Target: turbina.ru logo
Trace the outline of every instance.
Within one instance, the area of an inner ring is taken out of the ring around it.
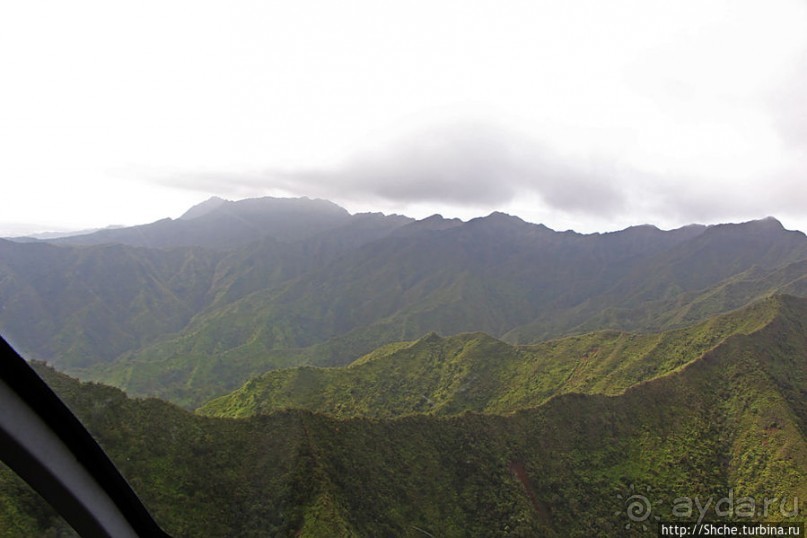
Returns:
[[[659,516],[653,514],[654,505],[659,505],[660,501],[653,502],[650,498],[651,489],[648,485],[644,488],[636,488],[632,483],[628,490],[629,491],[617,493],[617,497],[622,503],[622,509],[615,512],[614,515],[619,516],[626,517],[625,529],[640,528],[644,530],[649,529],[647,524],[650,520],[659,521]]]

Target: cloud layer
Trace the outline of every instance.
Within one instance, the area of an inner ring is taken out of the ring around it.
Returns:
[[[807,4],[802,0],[686,0],[546,1],[412,2],[354,1],[351,8],[328,2],[143,2],[135,8],[94,0],[53,6],[45,20],[35,2],[6,2],[0,18],[0,56],[8,79],[23,83],[0,85],[0,144],[5,149],[0,164],[8,206],[2,220],[87,228],[119,221],[132,224],[180,212],[206,194],[233,197],[272,195],[327,197],[354,211],[372,209],[413,214],[436,211],[465,218],[496,209],[551,224],[598,231],[641,222],[674,225],[696,220],[711,222],[776,215],[807,229],[805,182],[807,157]],[[378,140],[410,132],[385,146]]]
[[[383,148],[366,151],[331,169],[266,170],[258,173],[230,174],[186,174],[162,179],[170,185],[201,190],[212,190],[231,195],[251,195],[275,191],[341,200],[388,202],[402,204],[431,204],[449,206],[503,207],[524,195],[537,196],[548,206],[563,212],[607,216],[624,209],[626,197],[614,166],[592,161],[584,163],[566,160],[548,147],[524,135],[492,125],[475,123],[445,126],[422,130]]]

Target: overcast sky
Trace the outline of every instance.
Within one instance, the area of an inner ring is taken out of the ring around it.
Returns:
[[[611,0],[403,1],[365,0],[317,1],[57,1],[27,0],[0,4],[0,176],[2,183],[0,235],[145,222],[178,215],[211,195],[232,199],[264,195],[326,197],[354,212],[373,210],[424,217],[434,213],[468,218],[499,210],[558,229],[601,232],[647,222],[667,229],[693,222],[712,223],[776,216],[789,228],[807,230],[807,3],[802,0]]]

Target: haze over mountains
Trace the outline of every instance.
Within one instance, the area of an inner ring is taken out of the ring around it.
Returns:
[[[807,494],[807,236],[786,229],[775,219],[663,231],[648,225],[605,234],[559,232],[499,212],[466,222],[435,216],[418,221],[398,215],[352,214],[324,200],[266,198],[230,202],[214,198],[190,209],[179,219],[50,240],[0,240],[0,332],[27,358],[48,361],[35,366],[92,431],[163,526],[175,536],[641,536],[647,523],[674,517],[670,499],[777,496],[778,508]],[[66,525],[5,467],[0,466],[0,536],[62,535]],[[629,520],[624,499],[636,486],[652,492],[653,520]],[[112,387],[70,378],[52,368],[83,378],[113,384],[134,395],[161,397],[135,401]],[[779,510],[756,520],[789,521],[790,512]]]
[[[695,225],[669,231],[641,225],[614,233],[586,235],[555,231],[499,212],[466,222],[435,216],[419,221],[396,215],[352,214],[325,200],[261,198],[230,202],[214,198],[191,209],[178,219],[34,243],[0,240],[0,330],[23,353],[84,377],[111,382],[135,394],[155,394],[192,407],[235,388],[251,376],[273,368],[298,365],[344,365],[384,344],[418,338],[433,331],[445,336],[477,330],[516,345],[603,329],[643,331],[684,327],[774,293],[807,296],[807,236],[786,230],[774,219],[705,227]]]

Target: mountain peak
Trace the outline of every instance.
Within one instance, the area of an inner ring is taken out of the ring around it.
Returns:
[[[332,202],[320,199],[263,197],[231,201],[213,197],[193,207],[175,221],[169,218],[147,224],[113,230],[103,230],[91,234],[55,240],[61,244],[86,245],[109,243],[120,243],[135,246],[146,246],[159,248],[181,246],[200,246],[216,249],[230,249],[269,236],[284,241],[294,241],[310,237],[325,230],[329,230],[350,220],[351,216],[347,210]]]
[[[534,232],[538,231],[543,232],[553,232],[555,231],[542,224],[536,224],[525,221],[519,217],[498,211],[495,211],[484,217],[480,217],[469,220],[466,224],[470,229],[484,229],[493,231],[497,233],[503,233],[509,231]]]
[[[770,234],[777,235],[788,232],[778,219],[769,216],[762,219],[753,220],[739,223],[729,223],[712,225],[707,227],[706,233],[711,234],[734,234],[744,236],[766,236]]]
[[[228,201],[217,196],[213,196],[205,201],[193,206],[178,218],[181,220],[189,220],[203,216],[217,209]]]
[[[430,331],[418,340],[418,342],[429,343],[434,343],[443,341],[443,339],[438,333],[434,331]]]
[[[654,233],[660,231],[658,227],[654,225],[645,223],[643,224],[631,226],[623,230],[624,232],[628,232],[641,233],[643,232],[648,233]]]
[[[460,226],[464,223],[458,218],[447,219],[439,214],[435,214],[423,219],[408,223],[394,232],[393,235],[398,236],[410,236],[422,232],[434,232],[441,231]]]
[[[495,222],[512,222],[525,223],[525,221],[519,217],[506,213],[499,211],[492,211],[488,216],[482,218]]]
[[[746,227],[750,227],[758,229],[775,230],[777,231],[785,229],[781,222],[776,218],[772,216],[768,216],[763,218],[740,223],[736,226]]]
[[[434,214],[416,222],[429,227],[450,227],[461,224],[462,222],[459,218],[452,218],[448,219],[444,217],[440,214]]]
[[[492,226],[511,226],[516,225],[518,226],[528,224],[528,223],[519,217],[498,211],[495,211],[486,216],[470,219],[467,224],[474,226],[479,225]]]
[[[772,216],[768,216],[764,218],[757,221],[751,221],[756,222],[759,226],[763,226],[767,227],[771,229],[781,230],[785,230],[783,224],[776,218]]]

